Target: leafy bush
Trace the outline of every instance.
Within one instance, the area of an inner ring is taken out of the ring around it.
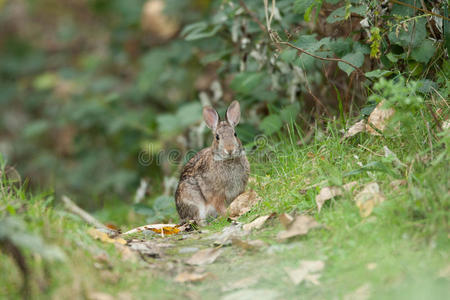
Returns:
[[[64,5],[55,0],[35,1],[8,1],[0,6],[1,42],[4,46],[0,51],[0,150],[36,185],[53,184],[57,190],[83,195],[85,205],[95,207],[113,195],[129,200],[141,177],[151,177],[153,187],[151,198],[161,195],[159,184],[163,178],[176,174],[185,154],[191,149],[197,150],[208,144],[207,131],[200,121],[201,105],[214,104],[222,115],[228,102],[235,98],[240,99],[244,111],[242,124],[238,128],[238,134],[246,145],[254,146],[254,137],[260,134],[273,135],[283,130],[285,124],[293,120],[307,130],[311,121],[333,116],[338,109],[345,128],[346,114],[365,104],[374,80],[383,77],[393,79],[401,74],[410,85],[413,79],[427,95],[438,92],[444,99],[449,93],[448,35],[444,30],[449,22],[441,16],[446,12],[446,1],[428,1],[420,10],[396,3],[386,4],[372,0],[326,0],[230,1],[208,0],[185,1],[175,0],[89,1]],[[174,164],[160,150],[177,149],[182,155],[177,156]],[[143,151],[148,152],[150,164],[141,164],[138,158]],[[414,0],[402,0],[405,4],[418,5]]]

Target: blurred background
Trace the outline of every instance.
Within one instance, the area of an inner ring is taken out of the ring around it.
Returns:
[[[299,128],[299,136],[317,135],[327,119],[340,118],[345,128],[349,117],[358,115],[360,108],[367,114],[374,105],[365,101],[373,81],[344,64],[319,60],[273,43],[265,30],[266,23],[264,1],[191,0],[0,0],[0,152],[29,182],[34,189],[49,189],[73,196],[82,206],[91,210],[101,208],[110,203],[134,204],[136,211],[166,211],[176,185],[179,169],[186,159],[184,154],[191,150],[198,150],[210,143],[209,132],[201,121],[201,106],[210,104],[217,108],[222,116],[228,104],[235,99],[240,100],[243,111],[242,122],[237,130],[242,141],[251,150],[257,135],[273,136],[288,131],[284,125],[294,120]],[[430,16],[418,19],[414,26],[402,22],[423,12],[388,1],[279,0],[273,14],[272,29],[276,30],[281,41],[289,41],[321,57],[343,57],[365,72],[377,70],[372,76],[390,76],[394,70],[424,83],[424,90],[443,87],[442,94],[448,97],[448,83],[438,70],[447,72],[450,67],[446,58],[445,33],[441,19]],[[426,9],[443,13],[444,1],[421,1]],[[153,207],[141,203],[153,203]]]

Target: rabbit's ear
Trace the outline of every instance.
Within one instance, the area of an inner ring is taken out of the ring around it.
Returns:
[[[226,117],[227,115],[227,120],[230,125],[234,127],[239,123],[240,117],[240,106],[239,102],[235,100],[230,105],[227,110]]]
[[[210,129],[215,130],[218,124],[219,118],[217,113],[211,106],[207,106],[203,108],[203,117],[206,124]]]

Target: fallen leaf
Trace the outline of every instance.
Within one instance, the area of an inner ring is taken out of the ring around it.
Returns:
[[[305,260],[300,262],[299,268],[295,269],[285,268],[285,270],[294,284],[297,285],[303,282],[303,281],[307,281],[319,286],[319,279],[321,275],[320,272],[324,269],[325,263],[322,261],[311,261]]]
[[[181,230],[181,226],[176,224],[148,224],[150,225],[146,225],[135,228],[124,233],[123,235],[125,235],[142,232],[146,230],[153,231],[153,232],[161,234],[162,236],[167,235],[176,234],[183,230]]]
[[[222,300],[237,300],[235,299],[243,300],[247,300],[262,299],[267,300],[278,299],[279,295],[280,294],[276,291],[272,289],[271,290],[267,289],[245,289],[234,292],[233,292],[223,297],[222,296]]]
[[[321,189],[319,193],[316,197],[315,199],[318,209],[319,213],[325,201],[326,201],[334,197],[342,195],[344,191],[348,191],[352,189],[357,183],[358,182],[354,181],[346,184],[341,187],[336,186],[330,187],[325,187]]]
[[[225,227],[222,231],[222,232],[214,234],[210,236],[210,239],[214,239],[214,245],[227,245],[231,244],[231,239],[234,237],[241,237],[248,234],[248,232],[242,230],[242,223],[237,222],[233,222],[230,226]]]
[[[123,261],[132,261],[134,262],[138,260],[139,259],[138,254],[138,253],[130,249],[130,247],[120,244],[115,244],[116,248],[120,254]]]
[[[279,219],[281,224],[286,228],[293,222],[294,218],[290,215],[286,213],[283,213],[279,215]]]
[[[366,130],[366,121],[367,120],[363,119],[361,120],[350,127],[344,135],[343,138],[348,138],[353,136],[361,132],[365,132]]]
[[[90,228],[88,231],[88,234],[95,239],[99,240],[106,243],[116,243],[124,245],[127,244],[127,241],[122,238],[118,237],[119,238],[110,238],[107,233],[104,232],[94,228]]]
[[[197,252],[185,262],[188,264],[191,265],[202,265],[211,264],[222,254],[223,250],[224,249],[216,248],[206,248],[208,249],[204,249]]]
[[[301,215],[296,217],[292,224],[289,226],[287,230],[282,231],[278,233],[277,238],[282,240],[285,239],[296,236],[306,235],[309,231],[311,229],[313,229],[321,226],[313,217],[305,215]]]
[[[344,300],[366,300],[370,298],[371,290],[371,289],[370,285],[366,283],[353,292],[348,294],[344,296]]]
[[[371,271],[377,268],[377,264],[375,263],[368,263],[367,266],[366,266],[369,271]]]
[[[232,244],[245,250],[257,250],[261,248],[262,247],[266,246],[266,244],[260,240],[256,240],[244,241],[240,239],[236,238],[232,238]]]
[[[130,242],[129,245],[130,249],[131,249],[138,252],[142,255],[157,258],[161,257],[162,253],[160,248],[167,247],[169,246],[166,244],[158,244],[150,241],[146,241],[144,242]]]
[[[362,191],[358,193],[355,197],[355,201],[360,211],[360,215],[363,217],[367,217],[371,214],[374,207],[385,200],[384,195],[380,191],[379,185],[375,182],[373,182],[365,185]]]
[[[250,191],[245,192],[240,195],[236,198],[233,201],[228,208],[228,213],[231,218],[239,217],[240,216],[250,211],[251,207],[252,207],[261,200],[261,199],[254,190],[250,190]]]
[[[272,214],[259,217],[250,223],[243,225],[243,230],[246,231],[251,231],[255,229],[260,229],[264,224],[267,220],[275,215],[275,213]]]
[[[368,120],[368,124],[366,124],[366,131],[373,135],[380,135],[379,131],[383,132],[386,127],[389,120],[395,112],[394,108],[389,108],[387,109],[383,107],[385,104],[385,100],[382,100],[376,107],[372,112],[369,117]],[[376,128],[377,130],[373,129]]]
[[[211,276],[213,274],[209,273],[197,273],[181,272],[183,273],[179,273],[174,280],[179,283],[192,282],[197,282],[202,281]]]

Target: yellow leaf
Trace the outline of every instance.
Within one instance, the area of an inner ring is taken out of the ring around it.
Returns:
[[[88,231],[88,234],[95,239],[99,240],[106,243],[116,243],[124,245],[127,244],[126,240],[125,240],[122,238],[110,238],[106,233],[94,228],[90,228]]]

